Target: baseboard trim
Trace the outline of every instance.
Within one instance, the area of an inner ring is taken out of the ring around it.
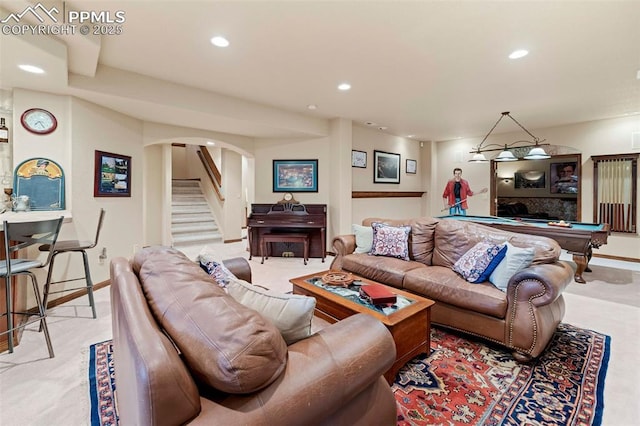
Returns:
[[[57,306],[83,296],[87,295],[87,289],[80,289],[80,290],[73,292],[58,298],[47,303],[46,309],[50,309]],[[110,285],[110,280],[106,280],[93,285],[94,291],[106,287]],[[35,314],[37,308],[32,308],[29,312],[33,311]]]
[[[241,238],[240,239],[236,239],[224,240],[223,242],[224,244],[231,243],[240,242],[244,239]]]
[[[640,263],[640,259],[636,258],[625,257],[619,256],[610,255],[593,253],[592,257],[604,258],[606,259],[623,261],[635,263]]]

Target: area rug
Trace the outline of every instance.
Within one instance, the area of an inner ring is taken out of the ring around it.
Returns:
[[[503,348],[491,346],[481,341],[432,328],[432,352],[429,357],[414,359],[399,372],[393,387],[398,405],[398,425],[600,425],[602,420],[604,383],[609,356],[610,336],[561,323],[547,349],[536,361],[529,364],[518,364]]]
[[[451,333],[439,328],[431,328],[431,352],[429,356],[417,357],[401,369],[392,388],[398,404],[398,425],[600,425],[602,420],[604,382],[609,356],[610,337],[599,333],[561,323],[544,355],[531,364],[517,364],[506,349],[470,337]],[[111,340],[90,345],[89,378],[92,426],[117,425],[116,396]]]
[[[91,426],[113,426],[118,425],[118,418],[116,408],[116,395],[112,340],[107,340],[102,342],[90,345],[89,356],[89,392],[91,407]]]

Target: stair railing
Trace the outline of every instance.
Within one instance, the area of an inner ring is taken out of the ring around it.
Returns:
[[[220,202],[224,202],[225,199],[220,190],[222,186],[222,179],[221,174],[215,163],[212,158],[209,152],[205,146],[200,146],[200,148],[197,152],[197,154],[200,159],[211,182],[218,199]]]

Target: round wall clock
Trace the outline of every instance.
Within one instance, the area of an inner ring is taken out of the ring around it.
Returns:
[[[42,135],[52,133],[57,127],[57,120],[53,114],[46,110],[39,108],[33,108],[25,111],[21,117],[21,123],[25,129],[35,134]]]

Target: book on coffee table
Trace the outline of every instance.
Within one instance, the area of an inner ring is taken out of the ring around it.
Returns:
[[[375,305],[388,304],[392,304],[396,302],[396,295],[384,286],[373,284],[369,284],[367,285],[362,285],[360,288],[360,295],[368,300],[371,304]]]

